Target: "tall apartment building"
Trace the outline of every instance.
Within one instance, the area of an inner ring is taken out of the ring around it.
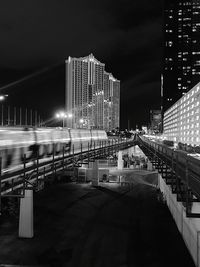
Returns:
[[[165,110],[175,102],[183,95],[189,91],[192,87],[200,81],[200,0],[165,0],[164,13],[164,63],[163,76],[164,110]]]
[[[119,127],[119,122],[120,104],[120,81],[114,78],[112,74],[110,73],[104,72],[104,130],[109,131],[118,127]]]
[[[99,61],[91,54],[87,57],[75,58],[69,57],[66,61],[66,111],[72,115],[67,124],[68,126],[73,128],[102,129],[109,130],[115,125],[119,126],[119,97],[120,83],[111,74],[109,75],[105,74],[105,65]],[[111,119],[112,123],[109,123]]]

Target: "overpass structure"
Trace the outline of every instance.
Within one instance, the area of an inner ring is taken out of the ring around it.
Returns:
[[[34,158],[32,162],[27,161],[26,155],[24,155],[23,166],[19,166],[17,170],[6,173],[2,171],[2,168],[0,167],[0,214],[1,216],[2,198],[20,198],[19,223],[19,237],[28,238],[33,238],[33,191],[38,191],[44,188],[44,183],[52,183],[52,180],[58,179],[59,175],[67,175],[70,171],[73,176],[74,171],[79,167],[87,165],[89,169],[90,162],[94,162],[96,159],[100,159],[115,155],[120,150],[122,150],[134,145],[136,141],[125,139],[108,139],[104,141],[94,142],[92,144],[88,142],[88,149],[83,148],[82,143],[81,144],[80,150],[75,149],[74,144],[72,146],[72,150],[70,154],[63,148],[63,153],[58,155],[57,155],[54,142],[53,147],[53,152],[50,158],[40,158],[38,152],[36,158]],[[0,158],[0,166],[2,165],[2,158]]]
[[[147,156],[166,182],[172,189],[172,193],[177,196],[177,200],[185,204],[187,217],[200,217],[200,213],[194,213],[192,209],[192,203],[199,202],[200,198],[200,158],[197,157],[196,154],[190,154],[185,152],[181,150],[177,150],[173,147],[170,147],[159,142],[153,141],[143,136],[138,136],[138,143],[140,147]]]
[[[137,143],[139,146],[149,159],[153,165],[158,171],[158,175],[159,187],[165,201],[176,223],[178,229],[181,234],[186,245],[193,259],[196,266],[200,267],[200,189],[200,158],[195,154],[189,154],[184,151],[178,150],[173,147],[169,147],[159,142],[143,136],[137,135]]]
[[[33,237],[33,190],[38,190],[42,189],[45,181],[50,181],[58,176],[57,174],[66,172],[82,166],[88,165],[96,159],[104,159],[110,156],[116,155],[118,151],[128,148],[137,144],[146,155],[158,172],[159,187],[165,199],[180,232],[196,265],[200,267],[200,205],[199,201],[200,197],[200,167],[199,160],[193,156],[149,139],[142,136],[136,135],[134,139],[127,140],[113,139],[101,142],[98,147],[94,145],[92,148],[88,144],[88,150],[75,153],[73,148],[71,155],[63,153],[57,157],[53,152],[52,157],[45,161],[37,157],[34,162],[30,165],[26,163],[26,156],[24,159],[24,164],[20,170],[6,174],[0,171],[1,177],[0,190],[1,198],[10,197],[20,198],[19,237]]]
[[[88,143],[88,149],[83,151],[82,144],[81,145],[80,151],[76,151],[73,144],[72,150],[70,154],[65,152],[63,147],[63,153],[59,155],[56,154],[55,147],[50,158],[42,159],[38,156],[31,162],[27,162],[26,155],[24,155],[23,164],[17,170],[6,173],[3,172],[1,166],[0,169],[0,212],[1,210],[1,197],[13,197],[24,198],[26,189],[38,190],[43,186],[44,182],[51,180],[53,176],[55,178],[58,173],[64,173],[69,170],[74,170],[74,168],[80,167],[84,164],[90,165],[88,164],[96,159],[100,159],[108,157],[116,154],[120,150],[122,150],[134,145],[135,141],[132,139],[109,139],[104,141],[100,141],[98,145],[94,142],[92,146]],[[2,165],[2,158],[0,158],[0,165]]]

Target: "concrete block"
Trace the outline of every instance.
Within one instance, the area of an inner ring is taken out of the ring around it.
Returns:
[[[194,224],[193,223],[193,218],[187,218],[184,212],[183,219],[183,228],[182,235],[186,245],[196,265],[197,263],[198,257],[198,248],[197,244],[198,240],[198,235],[197,230]]]
[[[153,171],[153,166],[151,162],[149,160],[147,163],[147,170],[149,171]]]
[[[20,208],[19,225],[19,237],[24,238],[32,238],[34,234],[33,231],[33,190],[31,189],[29,190],[25,190],[25,194],[24,198],[21,198],[20,201]]]
[[[122,151],[119,151],[118,154],[118,163],[117,161],[118,166],[117,164],[119,170],[122,169],[123,169],[124,162],[122,158]]]

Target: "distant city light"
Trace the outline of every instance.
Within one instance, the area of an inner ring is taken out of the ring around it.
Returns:
[[[62,125],[64,128],[65,124],[65,119],[70,118],[74,117],[73,116],[71,113],[67,113],[63,111],[56,113],[55,117],[56,115],[56,118],[61,119],[62,119]]]
[[[0,101],[6,100],[5,99],[7,96],[8,98],[8,95],[0,95]]]

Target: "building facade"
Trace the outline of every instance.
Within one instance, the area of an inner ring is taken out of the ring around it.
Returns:
[[[113,126],[119,127],[120,82],[112,76],[112,74],[105,72],[105,65],[96,59],[91,53],[88,57],[76,58],[69,57],[66,61],[66,107],[66,112],[72,116],[68,121],[67,126],[73,128],[100,129],[111,130]]]
[[[190,90],[190,91],[185,94],[173,105],[164,113],[164,135],[168,140],[172,140],[178,143],[179,142],[187,144],[196,145],[200,145],[200,83],[199,83]]]
[[[180,97],[186,93],[196,84],[200,81],[200,0],[165,0],[164,13],[164,59],[163,74],[164,110],[177,101]]]
[[[161,127],[162,127],[161,123],[162,119],[161,114],[161,110],[150,110],[150,131],[153,133],[160,133],[161,131]]]
[[[108,131],[115,129],[119,127],[119,123],[120,105],[120,81],[114,78],[112,74],[110,73],[104,72],[104,128],[107,132]]]

